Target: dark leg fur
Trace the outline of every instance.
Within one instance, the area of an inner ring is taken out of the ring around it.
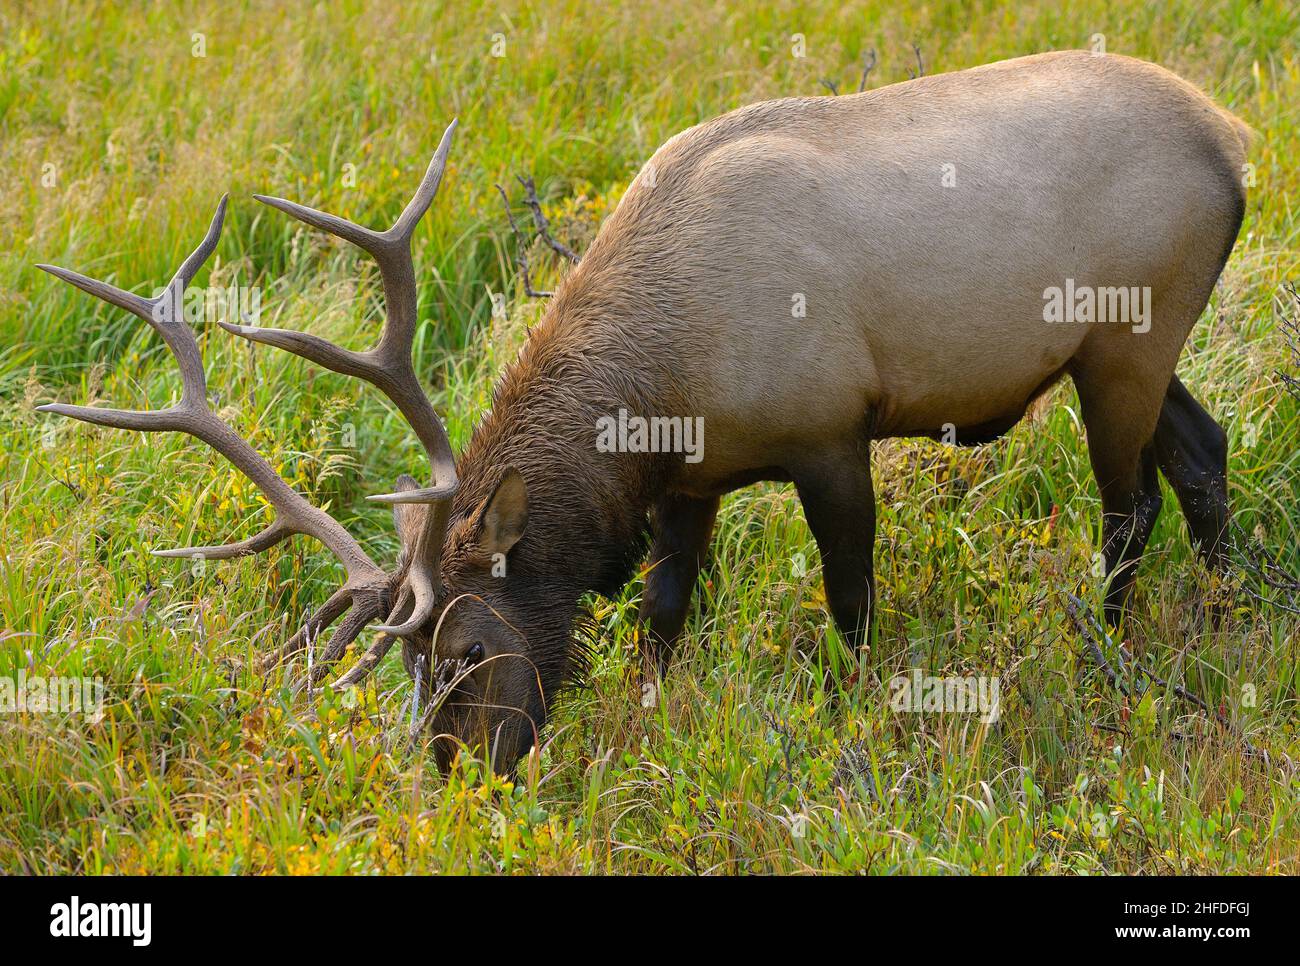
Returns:
[[[661,675],[665,672],[685,623],[696,581],[707,555],[719,501],[716,497],[703,499],[667,494],[654,507],[651,514],[653,541],[650,559],[651,569],[648,575],[638,618],[646,627],[645,644],[647,664]]]
[[[1131,599],[1136,571],[1162,506],[1154,448],[1149,444],[1141,453],[1135,487],[1119,481],[1101,485],[1103,512],[1103,555],[1110,584],[1106,594],[1104,608],[1107,621],[1117,625]]]
[[[840,630],[855,648],[865,645],[870,626],[874,596],[873,554],[875,531],[875,508],[868,453],[864,446],[842,454],[837,458],[793,473],[808,524],[819,547],[826,596],[833,616]]]
[[[1155,454],[1161,470],[1175,492],[1182,508],[1193,543],[1208,566],[1217,573],[1225,572],[1227,564],[1225,547],[1229,516],[1226,480],[1227,441],[1225,432],[1175,377],[1171,383],[1161,410],[1154,441]]]

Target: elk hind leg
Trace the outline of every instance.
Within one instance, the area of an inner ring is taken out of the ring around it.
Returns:
[[[1143,391],[1143,381],[1119,378],[1113,370],[1099,374],[1086,371],[1075,375],[1087,431],[1089,454],[1102,499],[1102,555],[1109,583],[1104,602],[1106,621],[1117,626],[1131,599],[1136,571],[1162,506],[1157,469],[1157,457],[1153,437],[1160,404],[1159,395]]]
[[[1183,512],[1194,545],[1207,565],[1216,573],[1222,573],[1227,569],[1226,534],[1230,520],[1227,490],[1227,439],[1224,430],[1206,411],[1175,376],[1171,382],[1161,409],[1154,440],[1155,452],[1161,470],[1175,492]]]

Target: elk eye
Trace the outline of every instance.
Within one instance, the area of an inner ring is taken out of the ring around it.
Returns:
[[[466,661],[473,664],[480,662],[483,658],[484,654],[484,649],[481,642],[475,642],[469,649],[466,655]]]

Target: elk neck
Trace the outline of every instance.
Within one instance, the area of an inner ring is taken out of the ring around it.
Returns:
[[[601,313],[610,311],[580,297],[585,286],[565,286],[531,333],[517,360],[505,370],[494,391],[493,408],[477,427],[460,460],[460,483],[452,518],[464,518],[484,501],[506,468],[512,466],[525,476],[529,513],[526,533],[511,556],[512,575],[535,582],[558,602],[574,603],[588,590],[612,596],[627,582],[646,549],[648,509],[668,484],[681,455],[601,450],[598,444],[600,421],[624,413],[645,415],[688,412],[652,348],[618,336],[629,327],[601,324]],[[622,305],[624,312],[642,307]]]

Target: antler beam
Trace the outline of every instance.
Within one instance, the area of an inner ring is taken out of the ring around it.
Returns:
[[[410,603],[409,617],[400,624],[380,626],[378,630],[392,636],[407,636],[428,621],[434,609],[438,566],[457,480],[454,457],[447,433],[414,372],[412,352],[417,320],[417,293],[411,247],[414,229],[432,202],[440,186],[457,121],[450,122],[414,196],[390,229],[378,232],[324,212],[282,199],[260,195],[253,197],[312,226],[345,239],[370,254],[379,267],[385,296],[386,318],[379,342],[370,351],[354,352],[306,332],[221,323],[226,330],[251,341],[284,349],[338,373],[361,378],[376,386],[397,406],[424,446],[434,480],[429,487],[373,496],[372,500],[389,503],[419,503],[431,505],[415,551],[409,560],[395,611]]]
[[[159,411],[133,411],[61,404],[41,405],[37,411],[59,414],[103,426],[144,431],[180,431],[200,439],[218,451],[261,490],[276,512],[275,522],[255,536],[233,544],[155,551],[162,556],[229,558],[263,550],[296,533],[316,537],[342,561],[353,586],[372,584],[386,576],[339,523],[296,493],[254,449],[209,409],[201,355],[195,336],[180,317],[184,292],[219,241],[227,203],[223,196],[202,244],[189,256],[161,295],[149,300],[69,270],[44,264],[37,267],[87,292],[130,311],[152,326],[164,339],[178,363],[182,380],[182,398],[178,404]]]
[[[37,409],[109,427],[134,430],[184,432],[208,444],[258,486],[276,513],[273,522],[254,536],[227,544],[154,551],[158,556],[227,559],[262,551],[297,533],[317,538],[343,563],[348,579],[263,666],[273,664],[313,643],[334,621],[347,614],[324,648],[319,665],[333,663],[369,623],[387,613],[387,623],[359,663],[335,684],[340,687],[357,683],[379,663],[397,637],[408,637],[427,623],[435,605],[439,561],[457,481],[453,454],[446,431],[414,372],[412,352],[417,321],[417,296],[411,242],[416,225],[430,206],[441,183],[456,122],[452,120],[413,198],[389,230],[377,232],[337,217],[281,199],[257,196],[258,200],[358,245],[377,261],[383,282],[387,314],[380,341],[369,351],[353,352],[306,333],[221,322],[224,329],[249,340],[282,348],[332,370],[367,380],[386,394],[410,424],[428,454],[433,480],[429,487],[405,487],[398,492],[371,497],[382,502],[428,504],[414,543],[405,550],[395,573],[385,574],[338,522],[294,491],[253,447],[210,410],[200,348],[182,313],[185,290],[218,245],[228,199],[222,198],[203,241],[184,262],[162,294],[149,300],[67,269],[44,265],[38,267],[144,320],[160,334],[177,360],[182,380],[181,401],[161,411],[135,411],[61,404],[42,405]]]
[[[149,300],[67,269],[43,264],[37,267],[142,319],[161,335],[179,365],[183,393],[178,403],[160,411],[135,411],[54,403],[37,407],[38,411],[66,416],[97,425],[148,432],[175,431],[186,433],[210,445],[258,487],[276,512],[274,522],[252,537],[227,544],[152,551],[158,556],[227,559],[263,551],[294,534],[310,535],[321,542],[343,563],[348,579],[324,606],[311,615],[301,631],[282,648],[279,658],[302,649],[319,631],[351,607],[354,614],[331,642],[330,650],[340,653],[368,622],[382,615],[388,607],[391,581],[338,522],[294,491],[253,447],[211,411],[206,398],[206,383],[198,341],[182,317],[184,292],[215,249],[223,226],[228,199],[223,195],[203,241],[184,262],[162,294]]]

